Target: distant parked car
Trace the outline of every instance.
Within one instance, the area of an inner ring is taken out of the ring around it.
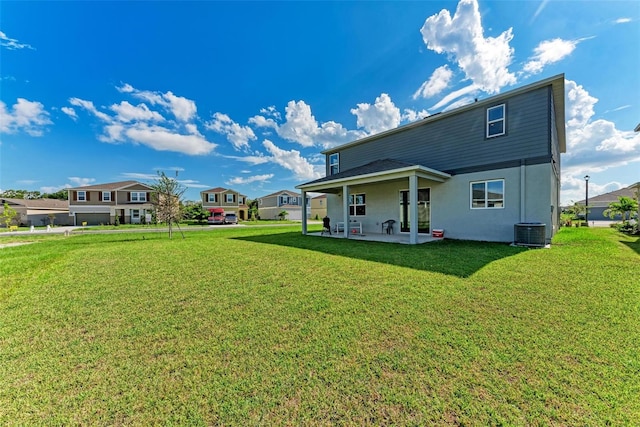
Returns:
[[[223,209],[219,208],[212,208],[208,210],[212,213],[210,217],[208,217],[208,223],[211,224],[224,224],[225,222],[225,214]]]
[[[227,213],[225,216],[224,223],[227,224],[236,224],[239,222],[235,213]]]

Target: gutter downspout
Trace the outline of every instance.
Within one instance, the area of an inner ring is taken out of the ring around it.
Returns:
[[[524,160],[521,160],[520,171],[520,223],[524,223],[526,220],[525,216],[526,200],[526,169]]]

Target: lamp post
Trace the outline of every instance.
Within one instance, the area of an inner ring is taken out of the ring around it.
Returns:
[[[589,226],[588,221],[588,184],[590,177],[591,176],[587,175],[584,177],[586,185],[585,188],[585,216],[586,226]]]

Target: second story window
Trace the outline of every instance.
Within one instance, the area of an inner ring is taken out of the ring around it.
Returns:
[[[339,153],[334,153],[329,156],[329,171],[330,175],[335,175],[335,174],[339,173]]]
[[[234,195],[232,194],[226,194],[226,202],[229,203],[233,203],[234,201]]]
[[[111,201],[111,192],[107,191],[103,192],[102,193],[102,201],[108,202]]]
[[[146,192],[131,192],[130,195],[130,200],[133,202],[146,202]]]
[[[488,138],[503,135],[506,133],[505,128],[505,103],[497,106],[493,107],[487,109],[487,120],[486,137]]]
[[[214,193],[208,193],[207,196],[207,200],[209,203],[213,203],[217,202],[216,194]]]
[[[85,201],[87,200],[86,195],[86,191],[77,191],[77,201]]]

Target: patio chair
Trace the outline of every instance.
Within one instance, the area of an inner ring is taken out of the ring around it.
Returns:
[[[393,226],[396,221],[392,219],[390,219],[383,222],[382,223],[382,232],[384,235],[385,229],[387,234],[392,234],[394,233],[393,228]]]
[[[326,216],[325,216],[322,221],[323,221],[323,228],[321,234],[322,235],[324,235],[325,232],[328,232],[329,235],[331,235],[331,231],[330,218]]]

